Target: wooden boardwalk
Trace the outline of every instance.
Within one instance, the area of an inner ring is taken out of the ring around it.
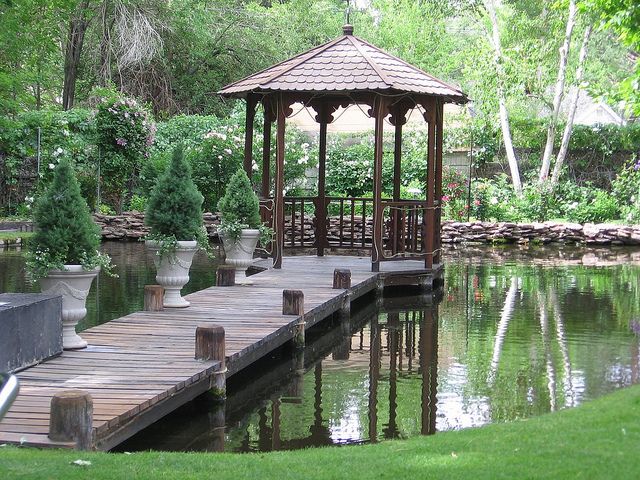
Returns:
[[[195,331],[198,325],[219,325],[224,327],[226,338],[226,359],[229,376],[247,367],[292,338],[299,316],[282,314],[282,293],[284,289],[303,290],[304,296],[306,329],[340,309],[347,295],[351,300],[384,285],[432,283],[432,273],[424,270],[421,262],[408,261],[383,263],[381,273],[370,272],[370,259],[362,257],[315,257],[286,257],[281,270],[268,269],[249,278],[251,284],[228,287],[211,287],[187,296],[192,305],[185,309],[168,309],[161,312],[137,312],[84,331],[82,335],[90,344],[86,350],[66,351],[60,356],[18,373],[21,384],[20,395],[0,424],[0,443],[20,443],[34,446],[74,448],[74,443],[53,442],[48,437],[50,403],[53,395],[63,390],[78,389],[90,392],[94,402],[93,425],[94,448],[108,450],[162,417],[211,388],[213,375],[218,369],[219,363],[214,361],[199,361],[194,359]],[[332,289],[334,268],[351,269],[352,287],[348,290]],[[437,276],[442,269],[438,266],[434,270]]]

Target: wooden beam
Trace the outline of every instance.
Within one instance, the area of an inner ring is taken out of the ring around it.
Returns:
[[[435,193],[435,177],[436,173],[435,164],[436,127],[435,123],[435,111],[436,103],[434,99],[430,99],[426,105],[425,119],[428,124],[428,142],[426,182],[426,191],[427,209],[423,217],[423,236],[425,244],[426,255],[425,260],[425,268],[430,269],[433,267],[434,235],[435,223],[434,207]]]
[[[275,232],[275,243],[273,251],[274,259],[274,268],[278,269],[282,268],[282,258],[284,246],[284,229],[285,225],[284,220],[284,169],[285,147],[285,138],[286,118],[285,105],[283,96],[279,94],[277,106],[277,123],[276,146],[276,167],[275,190],[275,203],[274,208],[275,220],[274,224]]]
[[[320,111],[318,116],[320,125],[319,140],[318,173],[318,198],[316,206],[316,232],[317,256],[324,256],[324,250],[327,240],[327,220],[326,197],[326,167],[327,145],[327,139],[328,109],[326,104],[322,103],[319,107]]]
[[[255,95],[248,95],[246,101],[245,137],[243,167],[250,180],[252,177],[252,160],[253,138],[254,121],[255,117],[257,101]]]
[[[164,307],[163,308],[164,288],[160,285],[145,285],[144,290],[144,311],[156,312],[157,311],[163,311]]]
[[[49,438],[54,441],[60,441],[64,442],[75,441],[77,450],[89,450],[93,448],[93,401],[91,395],[87,392],[80,390],[67,390],[56,393],[51,400],[50,409]]]
[[[433,232],[434,238],[434,248],[436,251],[432,262],[437,263],[441,263],[441,228],[442,206],[442,188],[443,166],[443,102],[439,99],[437,102],[435,119],[436,123],[435,170],[435,200],[437,204],[435,212],[435,224]]]
[[[383,247],[382,243],[383,231],[383,214],[381,202],[382,188],[382,171],[383,149],[384,119],[386,115],[386,100],[383,96],[378,96],[373,109],[375,121],[374,158],[373,193],[374,212],[373,233],[372,260],[372,271],[375,272],[379,271],[380,265],[380,261],[383,255]]]
[[[263,198],[268,198],[271,187],[270,169],[271,155],[271,136],[272,124],[275,119],[272,102],[269,99],[269,97],[264,97],[262,103],[263,103],[264,117],[263,140],[262,173],[262,184],[261,193]]]

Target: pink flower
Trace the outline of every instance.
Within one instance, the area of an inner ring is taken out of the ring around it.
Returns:
[[[127,144],[127,143],[126,139],[122,138],[117,138],[116,140],[116,144],[120,146],[126,146]]]
[[[444,202],[448,202],[450,199],[450,197],[446,195],[442,196],[442,201]]]

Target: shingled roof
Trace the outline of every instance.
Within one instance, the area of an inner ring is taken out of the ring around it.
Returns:
[[[352,35],[353,29],[348,24],[344,29],[344,35],[257,73],[224,87],[218,94],[229,97],[245,97],[249,93],[290,92],[329,93],[343,94],[357,92],[384,92],[391,93],[404,92],[442,97],[449,102],[464,103],[468,101],[466,95],[459,89],[448,84],[359,38]]]

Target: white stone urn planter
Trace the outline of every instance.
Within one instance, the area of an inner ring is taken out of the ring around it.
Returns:
[[[198,248],[196,241],[178,241],[175,253],[168,254],[161,256],[157,254],[160,249],[160,243],[148,239],[145,243],[147,248],[153,253],[154,262],[157,270],[156,280],[165,290],[163,301],[163,306],[169,308],[182,308],[187,307],[191,304],[181,296],[180,291],[189,282],[189,270],[191,266],[193,258]]]
[[[253,262],[253,255],[261,232],[257,229],[242,229],[240,237],[235,240],[230,238],[222,232],[220,233],[223,243],[226,259],[224,263],[235,267],[236,271],[235,277],[238,284],[247,283],[246,270]]]
[[[40,279],[42,293],[62,296],[63,349],[72,350],[86,348],[88,343],[75,332],[76,325],[87,315],[86,300],[93,280],[99,272],[99,268],[87,271],[80,265],[65,265],[65,270],[51,270],[47,276]]]

